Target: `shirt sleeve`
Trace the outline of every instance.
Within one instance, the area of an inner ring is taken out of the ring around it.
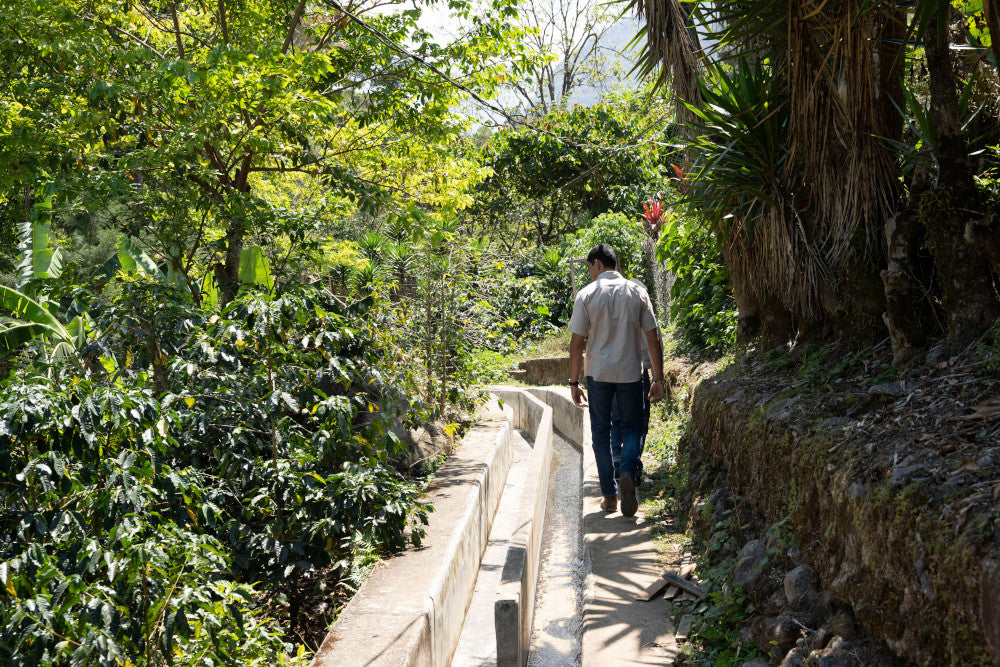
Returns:
[[[640,319],[641,331],[646,332],[657,329],[658,325],[651,301],[645,289],[640,289],[641,302],[641,314]]]
[[[568,326],[571,333],[583,336],[588,336],[590,323],[586,308],[580,294],[578,294],[575,300],[572,314]]]

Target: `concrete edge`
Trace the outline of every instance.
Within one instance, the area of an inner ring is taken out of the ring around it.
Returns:
[[[512,429],[504,430],[506,438],[502,446],[495,447],[492,451],[493,456],[486,462],[487,472],[496,469],[496,475],[484,474],[476,493],[472,494],[460,523],[452,533],[441,564],[430,588],[427,600],[430,622],[433,665],[446,665],[450,663],[460,637],[465,615],[473,595],[480,565],[497,507],[503,494],[507,475],[512,461]],[[504,412],[511,416],[511,422],[515,422],[517,417],[508,409]]]
[[[580,408],[573,403],[569,387],[540,387],[528,388],[527,391],[553,408],[553,426],[570,440],[580,446],[590,446],[592,441],[589,412],[588,408]]]
[[[494,391],[516,405],[515,413],[519,415],[523,430],[534,437],[533,469],[524,490],[517,520],[517,529],[512,536],[494,607],[497,647],[497,666],[527,664],[544,525],[544,519],[552,454],[553,424],[553,408],[533,394],[523,390],[498,390]]]
[[[390,570],[399,565],[392,574],[416,586],[426,586],[423,611],[405,611],[397,615],[406,630],[399,634],[365,632],[363,636],[358,628],[371,628],[367,616],[373,600],[386,594],[369,576],[328,632],[310,667],[343,667],[362,664],[423,667],[448,665],[458,641],[465,613],[474,590],[480,562],[488,539],[490,526],[504,489],[512,458],[511,444],[515,417],[513,409],[505,408],[500,429],[494,422],[475,426],[462,441],[489,430],[498,430],[485,458],[477,463],[482,466],[477,476],[465,486],[470,487],[462,500],[466,509],[451,530],[446,544],[442,549],[425,542],[425,549],[440,549],[441,554],[433,557],[437,563],[433,578],[417,568],[411,573],[399,571],[410,567],[406,560],[388,561],[382,570]],[[433,492],[426,500],[437,503],[456,496],[455,489],[446,487]],[[470,461],[453,456],[443,467],[469,465]],[[378,656],[374,659],[365,659],[357,655],[358,646],[366,646],[366,653]],[[338,626],[347,626],[350,630],[338,633]]]

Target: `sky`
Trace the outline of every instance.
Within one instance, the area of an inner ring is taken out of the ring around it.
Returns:
[[[447,2],[438,2],[429,6],[415,0],[415,4],[422,10],[421,25],[427,30],[444,41],[454,40],[461,31],[461,25],[447,13]],[[621,53],[638,31],[639,25],[637,21],[627,18],[619,21],[606,32],[600,44],[603,49]],[[587,86],[580,86],[568,100],[572,104],[591,105],[600,100],[602,94],[610,91],[597,89]],[[477,120],[486,120],[492,115],[473,102],[468,107],[467,111]],[[513,94],[507,94],[495,102],[506,109],[514,110],[518,107],[517,99]],[[620,61],[622,73],[631,69],[635,56],[634,52]],[[621,82],[628,81],[627,76]],[[524,0],[529,3],[534,0]]]

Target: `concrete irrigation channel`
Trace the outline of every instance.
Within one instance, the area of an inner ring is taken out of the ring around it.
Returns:
[[[518,388],[493,387],[494,398],[439,472],[428,494],[435,508],[421,549],[411,549],[376,567],[334,624],[314,660],[313,667],[341,667],[354,665],[435,666],[535,665],[540,666],[670,664],[677,651],[663,601],[637,602],[633,597],[660,574],[641,514],[632,519],[600,511],[587,412],[574,406],[563,387]]]

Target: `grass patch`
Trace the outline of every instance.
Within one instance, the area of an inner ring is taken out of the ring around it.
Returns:
[[[534,358],[564,357],[569,355],[569,347],[572,334],[567,328],[562,328],[542,338],[532,342],[519,353],[515,355],[519,360]]]

